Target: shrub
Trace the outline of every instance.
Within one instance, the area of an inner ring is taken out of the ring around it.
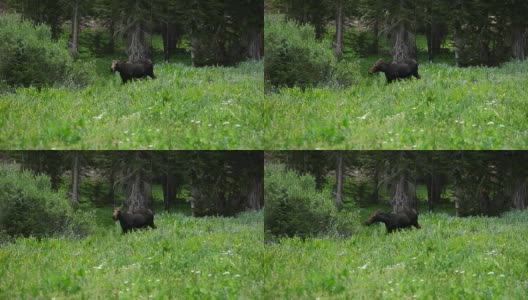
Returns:
[[[357,60],[349,61],[342,60],[334,63],[331,74],[331,82],[334,86],[341,87],[348,87],[358,83],[359,77],[361,79],[359,62]]]
[[[292,21],[285,21],[280,15],[265,16],[265,78],[266,84],[276,87],[285,86],[298,86],[305,87],[320,84],[332,84],[336,83],[342,86],[352,85],[359,78],[359,68],[357,63],[338,63],[331,49],[326,42],[316,41],[314,29],[311,25],[298,25]]]
[[[86,66],[78,66],[74,67],[72,60],[67,49],[58,42],[52,41],[49,27],[42,25],[34,26],[31,22],[27,21],[21,20],[19,16],[6,14],[7,15],[0,15],[0,47],[0,81],[10,86],[33,86],[40,87],[53,84],[73,82],[77,84],[81,83],[90,82],[89,77],[94,73],[89,73],[90,68],[86,68]]]
[[[332,218],[331,229],[330,233],[337,237],[348,237],[352,235],[361,226],[359,220],[359,215],[357,212],[357,210],[351,211],[340,210],[340,211],[332,213]]]
[[[85,215],[73,212],[69,205],[68,200],[64,197],[65,193],[52,191],[49,177],[45,175],[34,175],[28,171],[20,171],[18,165],[8,165],[2,164],[0,167],[0,232],[10,236],[34,236],[41,237],[47,235],[52,235],[70,233],[77,233],[81,235],[89,233],[93,227],[92,221]]]
[[[314,177],[307,175],[298,176],[293,170],[285,171],[284,166],[272,164],[266,166],[265,171],[265,183],[264,194],[266,203],[265,224],[266,239],[270,239],[274,236],[288,236],[286,237],[298,236],[303,238],[316,235],[327,232],[330,228],[332,220],[332,216],[335,212],[333,201],[330,197],[330,190],[316,191]]]

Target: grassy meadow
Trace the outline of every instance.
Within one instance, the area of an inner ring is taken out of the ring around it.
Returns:
[[[298,88],[285,88],[267,94],[264,104],[264,148],[275,149],[481,149],[523,149],[528,147],[528,132],[527,128],[528,112],[526,108],[528,96],[528,63],[510,62],[498,68],[481,67],[459,68],[443,63],[423,63],[418,67],[422,80],[409,80],[388,84],[383,74],[368,76],[366,72],[376,58],[363,59],[361,73],[365,75],[358,85],[345,89],[338,89],[330,87]]]
[[[526,259],[528,244],[528,213],[524,212],[510,212],[500,218],[479,217],[457,218],[444,213],[423,214],[418,217],[422,229],[387,234],[384,224],[374,224],[370,227],[364,227],[355,235],[348,239],[339,240],[318,238],[303,240],[297,238],[280,240],[280,243],[266,244],[264,258],[264,298],[271,299],[524,299],[528,291],[528,263]]]
[[[260,149],[262,144],[262,132],[263,62],[245,62],[236,67],[217,67],[195,68],[183,63],[156,63],[153,70],[158,79],[137,81],[123,85],[118,73],[112,75],[110,68],[112,57],[93,59],[97,75],[96,83],[80,89],[50,87],[39,90],[35,88],[18,88],[14,93],[0,94],[0,147],[6,149]]]
[[[207,218],[193,218],[179,214],[158,214],[155,218],[156,230],[140,231],[122,235],[120,226],[112,222],[110,209],[98,209],[95,217],[99,225],[97,232],[83,239],[47,238],[40,241],[33,238],[19,238],[0,247],[0,299],[85,299],[89,298],[106,299],[255,299],[261,297],[264,280],[262,276],[263,236],[263,213],[244,213],[236,218],[211,217]]]

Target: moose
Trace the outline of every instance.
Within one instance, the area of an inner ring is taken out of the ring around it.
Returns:
[[[111,66],[111,71],[115,73],[116,71],[120,73],[121,78],[123,84],[130,80],[138,78],[144,78],[149,76],[153,79],[157,78],[153,72],[153,62],[149,59],[145,59],[134,63],[124,62],[117,60],[113,60]]]
[[[139,209],[132,211],[122,211],[122,207],[117,207],[119,208],[114,208],[113,217],[112,217],[114,221],[120,220],[119,221],[124,234],[130,231],[135,230],[139,228],[146,228],[149,226],[153,229],[157,228],[154,224],[153,220],[154,218],[153,212],[149,209]]]
[[[418,229],[422,228],[418,223],[418,215],[416,209],[409,209],[398,212],[394,212],[383,213],[378,210],[373,213],[365,223],[365,225],[369,226],[374,223],[380,222],[385,223],[386,228],[388,233],[391,233],[396,230],[400,230],[404,228],[411,228],[412,225]]]
[[[419,79],[421,78],[418,73],[418,65],[416,61],[412,59],[405,60],[401,62],[394,62],[386,63],[380,58],[371,68],[368,73],[372,74],[380,72],[384,72],[388,83],[390,83],[396,80],[404,79],[413,76]]]

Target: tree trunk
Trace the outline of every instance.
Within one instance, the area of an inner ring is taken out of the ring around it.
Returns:
[[[527,179],[517,178],[515,181],[514,191],[512,199],[514,209],[518,209],[523,210],[527,208],[528,190],[527,183]]]
[[[373,36],[374,34],[372,46],[372,51],[371,49],[372,54],[378,54],[379,50],[379,19],[376,17],[374,21]]]
[[[167,212],[169,211],[169,207],[170,203],[175,201],[178,190],[178,183],[175,176],[169,173],[165,175],[165,180],[163,188],[164,206],[164,211]]]
[[[169,23],[167,22],[166,21],[164,29],[162,30],[163,44],[164,57],[164,61],[167,62],[169,61],[170,53],[170,47],[169,28]]]
[[[414,184],[410,183],[404,174],[400,174],[397,179],[392,186],[393,188],[391,203],[392,207],[394,211],[400,211],[412,209],[416,208],[415,188]]]
[[[414,59],[416,55],[415,50],[415,46],[412,45],[416,43],[415,42],[414,35],[409,31],[407,29],[405,25],[404,21],[400,21],[400,24],[395,28],[397,28],[393,35],[393,47],[392,52],[393,60],[398,62],[403,61],[409,59]]]
[[[480,191],[480,210],[483,215],[487,216],[489,215],[489,211],[490,197],[488,192],[486,192],[488,191],[484,189]]]
[[[113,205],[113,207],[116,207],[115,198],[115,192],[114,188],[115,184],[115,171],[113,167],[112,168],[110,175],[109,182],[108,199]]]
[[[409,158],[405,158],[405,151],[399,151],[398,157],[393,162],[395,171],[390,183],[391,187],[391,206],[395,212],[412,209],[416,209],[416,189],[413,176],[415,176],[409,168]]]
[[[135,25],[133,26],[131,31],[129,31],[127,36],[128,44],[127,54],[129,62],[135,62],[150,58],[149,57],[149,46],[147,40],[148,34],[143,27],[142,22],[136,21]]]
[[[78,196],[79,190],[79,152],[77,151],[73,151],[73,158],[71,174],[72,182],[71,203],[71,207],[76,208],[79,204],[79,200]]]
[[[110,53],[114,53],[115,47],[115,23],[113,17],[110,21],[110,26],[109,31],[110,35],[109,46],[109,51]]]
[[[524,28],[516,27],[513,29],[512,38],[512,54],[514,59],[522,61],[525,59],[525,55],[526,37],[526,31]]]
[[[335,44],[334,53],[335,57],[340,58],[343,54],[343,5],[342,1],[338,1],[336,4],[336,21],[335,19],[336,27],[336,33]]]
[[[462,36],[461,30],[461,26],[457,22],[455,25],[454,49],[456,66],[459,67],[463,66],[462,65],[461,56],[464,46],[464,40]]]
[[[379,169],[377,165],[376,167],[373,180],[373,191],[371,197],[371,202],[374,203],[378,203],[379,199]]]
[[[249,40],[248,55],[250,58],[259,60],[262,59],[263,55],[263,31],[259,29],[255,29],[250,32]]]
[[[430,24],[426,30],[427,47],[428,55],[428,60],[429,62],[433,62],[433,58],[434,54],[433,45],[434,41],[433,34],[434,36],[433,29],[433,24]]]
[[[144,164],[139,162],[144,159],[140,150],[135,152],[133,166],[129,167],[126,174],[127,182],[126,181],[127,189],[126,193],[127,197],[126,202],[129,210],[134,210],[146,208],[150,208],[150,203],[149,199],[150,191],[150,184],[147,179],[144,168]]]
[[[455,203],[456,217],[460,217],[460,203],[464,201],[464,189],[460,183],[459,182],[456,186],[455,191]]]
[[[74,1],[73,5],[72,20],[71,19],[72,25],[72,35],[71,48],[70,52],[72,57],[75,58],[79,55],[79,1]]]
[[[261,210],[263,207],[264,201],[263,178],[259,176],[253,176],[255,177],[251,178],[249,183],[250,185],[249,189],[249,193],[247,197],[248,199],[248,208],[252,210]]]
[[[343,168],[344,170],[343,161],[343,152],[339,151],[337,153],[336,176],[336,186],[335,203],[335,207],[337,208],[341,208],[343,204]]]
[[[427,183],[428,200],[429,212],[432,212],[434,208],[434,205],[440,202],[441,198],[442,186],[439,176],[437,175],[433,172],[430,177],[430,179]]]

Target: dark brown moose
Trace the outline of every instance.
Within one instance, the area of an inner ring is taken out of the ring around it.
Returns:
[[[383,213],[378,210],[372,214],[369,218],[364,224],[368,226],[374,223],[381,222],[385,224],[388,234],[396,230],[399,230],[413,226],[419,229],[421,228],[418,222],[418,215],[415,209],[410,209],[399,212],[395,212]]]
[[[421,78],[418,73],[418,66],[417,62],[413,59],[409,59],[401,62],[394,62],[386,63],[380,58],[371,68],[369,71],[370,74],[381,72],[385,73],[386,78],[389,84],[395,80],[398,80],[408,78],[412,76],[416,77],[417,79]]]
[[[116,60],[112,60],[111,71],[115,73],[116,71],[120,73],[121,78],[123,84],[130,80],[138,78],[144,78],[149,76],[153,79],[157,78],[153,72],[153,65],[151,60],[147,59],[146,60],[142,60],[135,63],[123,62]]]
[[[149,226],[153,229],[157,229],[153,222],[154,217],[153,212],[149,209],[139,209],[132,211],[122,211],[121,207],[117,208],[114,208],[113,216],[113,220],[115,221],[119,220],[123,233],[127,233],[128,231],[135,230],[141,228],[146,228]]]

